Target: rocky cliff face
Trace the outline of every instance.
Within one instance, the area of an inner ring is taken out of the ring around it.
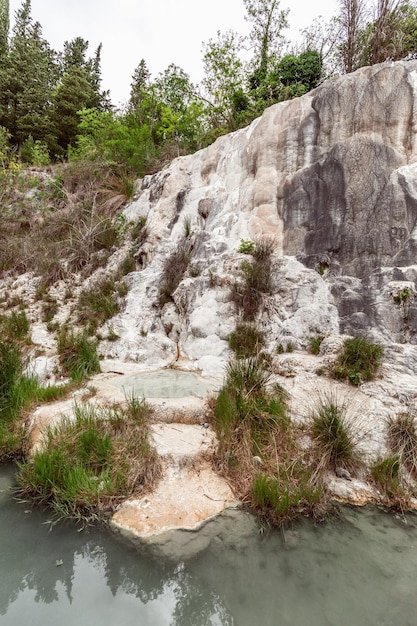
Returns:
[[[275,105],[246,128],[218,139],[213,145],[193,155],[174,160],[168,168],[144,179],[138,199],[124,211],[129,220],[146,217],[149,240],[137,251],[142,269],[131,274],[126,310],[112,323],[121,340],[103,346],[106,356],[136,361],[145,368],[164,366],[178,362],[207,373],[218,372],[229,355],[227,339],[237,320],[230,293],[244,255],[237,253],[241,239],[254,240],[264,237],[273,240],[272,295],[265,296],[258,320],[272,349],[275,343],[291,341],[296,347],[303,347],[311,335],[367,332],[379,341],[401,343],[404,368],[414,370],[414,345],[417,341],[417,310],[414,302],[417,274],[415,255],[417,251],[417,148],[416,143],[417,61],[367,67],[347,76],[331,80],[301,98]],[[184,230],[193,253],[190,264],[170,302],[158,307],[158,292],[164,264],[172,251],[184,244]]]

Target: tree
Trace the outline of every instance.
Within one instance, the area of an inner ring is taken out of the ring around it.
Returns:
[[[258,82],[261,82],[266,76],[271,66],[271,64],[277,57],[282,47],[283,41],[282,31],[288,27],[287,17],[290,10],[281,10],[279,0],[244,0],[246,11],[245,19],[252,24],[252,29],[248,37],[250,44],[254,49],[254,66]]]
[[[109,110],[110,106],[109,99],[109,93],[106,91],[101,91],[101,56],[102,44],[99,45],[95,53],[94,57],[90,58],[87,57],[89,42],[81,37],[77,37],[72,40],[64,42],[64,50],[61,56],[61,68],[62,76],[70,72],[75,68],[81,69],[85,77],[89,83],[93,94],[90,106],[103,110]]]
[[[141,59],[132,76],[132,78],[128,108],[131,111],[138,111],[149,86],[150,74],[145,59]]]
[[[56,156],[64,156],[69,145],[74,142],[78,133],[78,125],[80,120],[77,113],[83,109],[93,108],[96,102],[96,95],[93,90],[86,71],[78,65],[73,64],[63,76],[60,84],[56,89],[54,96],[52,118],[55,127],[56,143],[55,148]]]
[[[33,23],[31,15],[31,0],[24,0],[21,7],[16,13],[16,18],[8,53],[3,62],[0,72],[0,125],[6,127],[11,135],[12,143],[20,145],[30,136],[36,141],[45,139],[50,134],[49,117],[51,105],[53,82],[55,75],[55,66],[54,53],[42,36],[42,30],[39,23]]]
[[[339,0],[340,10],[340,16],[342,43],[340,47],[344,73],[349,73],[356,69],[360,65],[361,45],[361,34],[365,25],[366,9],[365,0]]]
[[[10,11],[9,6],[9,0],[0,0],[0,61],[5,58],[8,50],[9,23],[9,15]]]
[[[244,94],[246,75],[245,66],[239,55],[243,47],[243,39],[235,32],[231,30],[224,33],[217,31],[217,41],[209,40],[208,44],[203,44],[203,57],[204,77],[202,82],[210,107],[209,113],[213,126],[226,126],[228,130],[234,128],[235,98],[237,93]]]

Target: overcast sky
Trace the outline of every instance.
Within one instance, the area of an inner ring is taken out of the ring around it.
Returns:
[[[249,26],[244,19],[245,12],[243,0],[37,0],[32,0],[32,17],[42,25],[44,37],[55,50],[62,50],[64,41],[80,36],[89,41],[90,45],[89,51],[91,56],[99,44],[103,43],[102,56],[103,89],[110,89],[112,102],[116,105],[123,103],[129,96],[131,77],[140,60],[144,58],[153,78],[174,62],[190,75],[192,82],[199,83],[202,78],[202,43],[216,38],[217,31],[232,29],[243,35],[247,33]],[[290,8],[289,21],[291,30],[284,33],[288,38],[295,39],[300,29],[309,25],[314,18],[320,16],[327,21],[337,10],[337,0],[320,0],[314,2],[303,0],[281,1],[281,8]],[[10,9],[12,20],[16,10],[21,6],[23,0],[10,0]]]

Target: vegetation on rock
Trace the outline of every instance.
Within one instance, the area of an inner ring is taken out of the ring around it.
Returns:
[[[364,336],[358,336],[358,337],[346,339],[343,344],[343,348],[331,370],[332,375],[337,379],[346,380],[356,386],[364,382],[372,381],[376,376],[382,364],[383,352],[383,347],[370,341]]]
[[[160,475],[161,467],[156,453],[149,440],[149,426],[150,406],[131,397],[125,407],[115,405],[105,408],[96,408],[89,405],[75,405],[75,420],[64,419],[59,426],[48,430],[42,450],[35,453],[32,458],[19,464],[17,495],[21,498],[29,498],[36,504],[50,507],[58,518],[71,518],[84,524],[100,519],[112,512],[117,504],[130,495],[148,491]]]

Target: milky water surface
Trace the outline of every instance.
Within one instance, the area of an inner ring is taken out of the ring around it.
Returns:
[[[0,468],[0,626],[96,625],[147,626],[175,625],[186,626],[230,625],[245,626],[417,626],[417,520],[415,516],[398,517],[375,510],[342,510],[342,518],[317,527],[306,521],[282,533],[258,533],[251,517],[243,514],[237,519],[222,519],[212,522],[211,538],[203,551],[187,561],[158,558],[125,543],[104,528],[80,532],[71,525],[59,525],[50,530],[47,514],[34,511],[12,499],[9,489],[13,476],[11,468]]]

